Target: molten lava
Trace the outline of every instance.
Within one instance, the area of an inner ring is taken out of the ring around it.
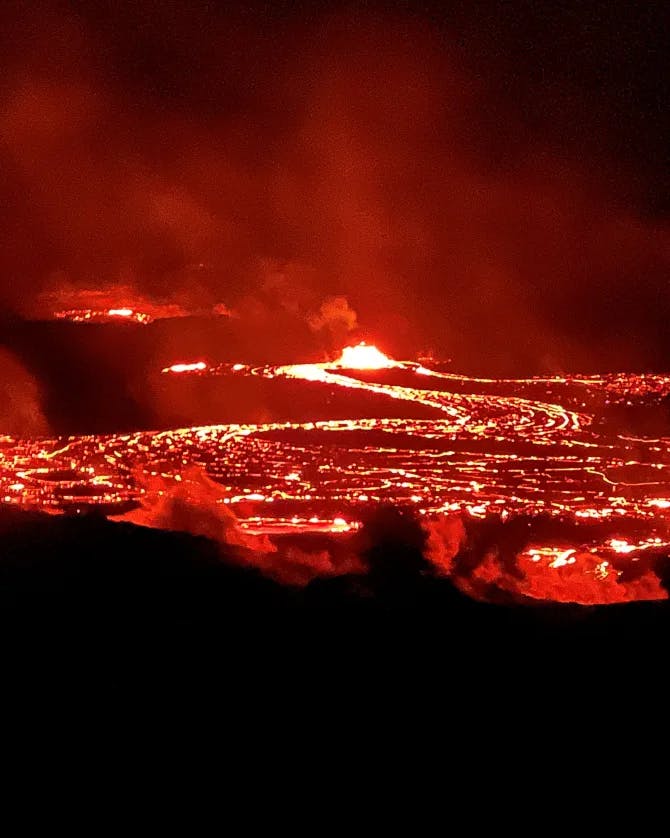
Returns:
[[[384,354],[374,346],[362,342],[355,346],[348,346],[344,348],[340,357],[332,366],[352,370],[370,370],[392,368],[399,365],[394,361]]]
[[[383,503],[412,508],[431,531],[435,566],[454,567],[452,542],[446,561],[441,523],[456,515],[463,521],[494,520],[502,524],[524,515],[526,543],[514,542],[515,572],[509,573],[509,555],[494,545],[462,584],[471,594],[484,596],[489,585],[526,597],[575,602],[613,602],[666,596],[651,568],[655,557],[670,555],[670,436],[640,436],[601,422],[610,405],[661,407],[670,396],[670,376],[621,374],[502,380],[471,378],[389,358],[374,346],[346,346],[338,360],[330,363],[256,366],[229,363],[210,366],[204,361],[182,362],[163,368],[162,373],[217,378],[209,386],[224,386],[230,376],[293,382],[291,387],[320,388],[326,405],[337,391],[346,393],[351,419],[218,425],[60,439],[0,437],[0,501],[50,511],[75,511],[96,506],[116,515],[144,498],[143,474],[178,486],[186,470],[195,464],[222,488],[220,502],[231,509],[243,530],[250,533],[323,532],[345,536],[357,529],[369,508]],[[377,400],[385,418],[366,418],[370,398]],[[119,317],[135,317],[125,309],[113,309]],[[398,418],[398,404],[404,403],[405,418]],[[407,418],[414,407],[422,418]],[[384,372],[376,382],[373,370]]]
[[[177,374],[193,372],[201,372],[207,370],[207,364],[201,361],[200,362],[188,363],[177,363],[162,369],[162,373],[175,373]]]
[[[121,320],[125,320],[143,325],[147,325],[153,321],[153,317],[149,314],[129,307],[118,307],[120,308],[94,309],[70,309],[56,312],[55,319],[64,319],[79,323],[104,322],[111,322]]]

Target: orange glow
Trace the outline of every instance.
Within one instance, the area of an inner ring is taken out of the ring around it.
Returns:
[[[618,539],[612,538],[608,543],[609,547],[616,553],[625,554],[650,549],[667,547],[667,542],[665,542],[659,537],[654,537],[631,545],[626,539]]]
[[[344,518],[340,517],[336,517],[333,521],[330,529],[334,532],[344,532],[349,531],[352,527]]]
[[[187,363],[178,363],[162,369],[162,373],[176,373],[201,372],[208,368],[205,362],[199,361],[201,362]]]
[[[397,363],[384,354],[374,346],[366,344],[363,342],[355,346],[349,346],[344,348],[340,357],[333,365],[339,367],[352,370],[357,369],[361,370],[368,369],[372,370],[377,369],[391,368],[398,365]]]
[[[433,538],[439,571],[456,573],[454,561],[460,541],[444,523],[497,519],[501,525],[519,515],[528,520],[530,542],[514,559],[519,574],[511,574],[493,547],[462,585],[473,595],[490,585],[527,598],[588,603],[666,598],[666,594],[652,568],[657,556],[670,555],[670,437],[647,437],[603,432],[596,421],[601,404],[625,404],[635,399],[656,404],[670,394],[670,376],[622,374],[505,380],[479,379],[429,369],[412,361],[395,361],[370,345],[346,346],[337,362],[255,366],[228,362],[212,366],[202,360],[171,364],[162,373],[298,380],[305,389],[322,387],[349,394],[352,413],[357,410],[355,394],[378,398],[382,418],[352,418],[217,425],[54,439],[0,437],[0,501],[53,513],[102,506],[113,510],[142,500],[143,490],[138,472],[178,485],[194,462],[223,489],[216,501],[232,511],[242,531],[258,534],[323,532],[344,539],[359,528],[365,510],[379,503],[412,508]],[[565,541],[543,536],[549,519],[565,522]],[[401,418],[396,411],[401,404],[421,408],[420,418]],[[114,309],[102,313],[134,319],[138,309]],[[383,376],[357,375],[356,370],[384,370]]]
[[[80,323],[107,322],[121,319],[131,321],[139,324],[146,325],[152,322],[154,318],[149,314],[133,308],[125,307],[116,307],[104,309],[69,309],[56,312],[54,316],[58,319],[69,320],[73,322]]]

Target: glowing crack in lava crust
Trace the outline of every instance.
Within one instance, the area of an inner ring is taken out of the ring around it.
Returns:
[[[119,307],[104,309],[69,309],[56,312],[54,315],[56,319],[67,320],[78,323],[86,323],[124,321],[138,323],[144,325],[151,323],[154,319],[150,314],[128,307]]]
[[[670,392],[670,376],[646,374],[571,375],[510,380],[474,378],[387,357],[375,347],[361,344],[345,348],[336,362],[283,365],[211,364],[187,359],[163,368],[163,376],[200,376],[216,387],[235,377],[292,383],[323,395],[323,406],[340,392],[357,415],[345,419],[196,426],[166,430],[60,438],[18,439],[0,436],[0,499],[6,503],[56,512],[72,512],[93,506],[116,516],[141,503],[150,481],[161,480],[159,494],[181,482],[188,469],[199,468],[221,488],[220,502],[235,515],[243,531],[266,534],[319,531],[346,535],[358,527],[367,509],[383,503],[412,508],[425,524],[436,556],[441,545],[433,540],[441,520],[462,516],[463,521],[527,522],[526,537],[515,550],[513,580],[501,571],[500,547],[493,544],[473,573],[473,582],[509,586],[531,598],[587,602],[609,602],[666,597],[648,562],[668,554],[670,546],[670,436],[633,433],[604,419],[613,407],[661,409]],[[362,413],[373,403],[380,406],[374,418]]]

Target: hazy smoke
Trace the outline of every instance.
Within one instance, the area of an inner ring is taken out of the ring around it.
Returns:
[[[439,572],[450,577],[460,590],[474,598],[485,601],[504,601],[523,602],[536,601],[576,603],[587,605],[616,603],[629,601],[666,599],[668,594],[654,570],[652,558],[633,565],[626,557],[620,566],[591,552],[577,552],[573,554],[574,562],[560,567],[549,567],[544,563],[523,558],[518,550],[501,547],[505,541],[504,525],[499,525],[497,536],[493,534],[494,545],[485,546],[469,543],[461,519],[452,517],[434,519],[423,524],[427,533],[426,556]]]
[[[621,573],[612,565],[603,567],[603,558],[589,552],[575,553],[575,562],[556,569],[521,558],[519,553],[494,546],[478,547],[467,534],[461,516],[444,516],[426,521],[417,519],[411,512],[384,506],[367,514],[362,529],[347,538],[323,539],[319,546],[302,546],[247,533],[224,501],[227,493],[198,467],[192,467],[177,480],[137,472],[135,481],[143,491],[140,508],[121,516],[122,520],[142,526],[201,535],[225,547],[225,557],[255,568],[282,584],[303,586],[318,578],[367,574],[363,587],[383,596],[407,597],[424,576],[448,576],[461,591],[476,599],[497,602],[567,602],[583,604],[601,604],[667,598],[667,593],[653,568],[653,559],[633,565],[626,559]],[[502,524],[496,540],[504,541]]]
[[[321,305],[319,311],[308,316],[308,325],[315,332],[327,332],[332,342],[340,345],[345,340],[347,335],[357,327],[357,314],[349,305],[347,298],[342,296],[328,297]]]
[[[275,549],[267,538],[255,536],[245,532],[241,529],[235,516],[223,502],[226,493],[221,486],[213,481],[199,467],[192,467],[172,480],[138,470],[135,475],[136,484],[143,493],[141,497],[141,506],[123,516],[125,520],[139,525],[168,530],[182,531],[206,537],[218,542],[259,552],[268,552]]]
[[[169,479],[139,471],[135,475],[137,485],[143,490],[140,507],[117,518],[137,525],[159,529],[185,532],[198,536],[203,536],[226,547],[226,557],[256,568],[281,583],[291,585],[305,585],[314,578],[334,576],[359,571],[361,564],[348,550],[322,549],[309,550],[291,546],[280,549],[267,536],[251,534],[241,528],[235,515],[223,501],[227,494],[220,485],[213,481],[197,466],[183,472],[179,480]]]
[[[148,315],[153,319],[182,317],[192,312],[188,309],[183,307],[174,299],[168,302],[155,298],[148,298],[139,288],[126,284],[120,284],[101,288],[76,286],[60,273],[49,278],[44,290],[33,300],[29,301],[28,315],[49,319],[60,312],[68,310],[90,310],[105,311],[110,309],[129,308]],[[211,313],[226,314],[223,309]]]
[[[44,435],[49,432],[49,426],[42,410],[42,399],[38,383],[13,354],[0,347],[0,434],[8,434],[16,436],[29,436]]]
[[[440,516],[422,523],[423,528],[426,534],[425,554],[427,559],[435,566],[440,574],[451,575],[454,569],[454,562],[466,539],[466,533],[461,516]]]
[[[508,561],[503,561],[496,550],[490,550],[467,575],[455,575],[454,580],[460,589],[477,599],[496,600],[507,594],[512,600],[521,601],[526,598],[547,602],[568,602],[586,605],[620,603],[629,601],[666,599],[668,595],[660,580],[651,568],[641,569],[632,580],[620,580],[615,568],[611,566],[602,571],[603,558],[590,552],[574,553],[575,563],[559,568],[550,568],[526,560],[522,564],[518,557],[511,569]]]
[[[0,38],[0,167],[5,185],[0,219],[8,246],[0,258],[0,297],[5,304],[30,314],[57,277],[83,289],[136,288],[139,298],[192,310],[222,305],[237,312],[259,341],[281,348],[301,334],[354,328],[354,309],[368,337],[385,336],[393,355],[418,342],[459,358],[538,359],[547,367],[605,357],[613,366],[650,358],[665,338],[670,301],[657,291],[667,277],[670,255],[667,223],[650,215],[646,198],[655,180],[618,159],[607,141],[622,121],[562,80],[545,90],[510,54],[509,63],[485,41],[493,30],[414,14],[364,11],[310,16],[216,10],[209,4],[164,5],[144,0],[131,4],[101,4],[64,14],[61,4],[8,4]],[[267,265],[289,266],[283,292],[272,293]],[[548,52],[553,44],[551,29],[544,35]],[[642,83],[630,72],[626,84]]]

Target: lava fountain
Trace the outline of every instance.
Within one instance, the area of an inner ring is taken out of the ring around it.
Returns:
[[[364,370],[387,369],[396,367],[402,364],[393,360],[380,351],[377,347],[362,342],[355,346],[348,346],[344,348],[338,360],[334,362],[331,366],[345,369],[356,370]]]

